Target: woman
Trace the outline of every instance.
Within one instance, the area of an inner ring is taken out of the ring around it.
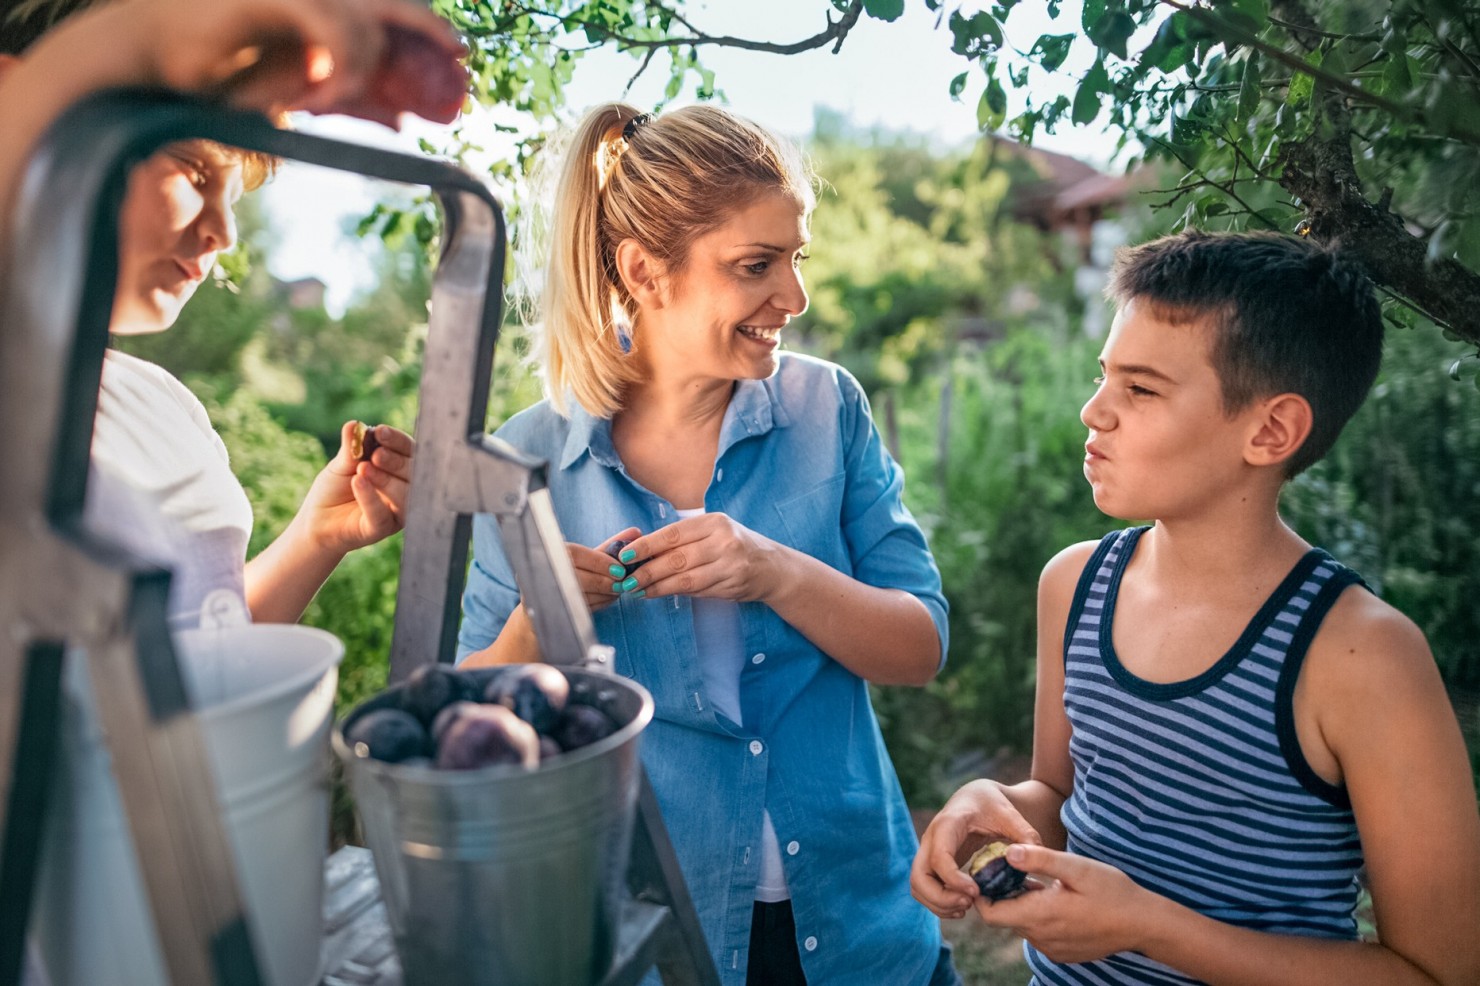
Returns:
[[[642,754],[722,978],[727,983],[927,984],[957,981],[935,919],[908,899],[908,871],[916,837],[868,699],[867,682],[923,685],[937,673],[945,654],[946,606],[924,537],[900,499],[903,476],[881,443],[859,385],[842,367],[778,350],[781,330],[808,305],[800,274],[813,199],[809,177],[795,151],[756,125],[712,107],[688,107],[654,119],[612,103],[589,113],[575,137],[558,186],[543,304],[542,361],[548,398],[506,422],[498,436],[552,464],[551,493],[600,638],[617,649],[616,669],[652,691],[657,709]],[[538,649],[491,517],[475,521],[475,558],[465,598],[460,650],[470,664],[539,660]],[[603,549],[617,539],[628,541],[617,563]]]

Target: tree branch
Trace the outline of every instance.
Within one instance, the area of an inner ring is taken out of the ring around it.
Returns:
[[[1480,275],[1451,258],[1429,261],[1426,243],[1408,232],[1398,214],[1377,207],[1363,196],[1351,151],[1349,119],[1335,119],[1331,135],[1323,140],[1314,134],[1304,140],[1282,146],[1277,160],[1282,173],[1278,183],[1302,202],[1310,223],[1310,235],[1323,242],[1337,241],[1364,264],[1375,281],[1405,296],[1418,309],[1473,344],[1480,345]]]
[[[607,31],[604,26],[577,22],[574,26],[591,30],[616,44],[619,50],[665,48],[679,46],[713,45],[788,55],[815,49],[834,41],[833,54],[838,53],[845,38],[858,21],[863,11],[863,0],[853,0],[849,7],[836,22],[829,19],[826,29],[810,37],[791,43],[760,41],[730,36],[707,35],[698,32],[682,37],[677,36],[651,40],[632,38]],[[692,29],[692,25],[680,18],[681,22]]]
[[[1403,121],[1426,125],[1422,112],[1415,108],[1361,88],[1345,78],[1309,63],[1299,56],[1260,39],[1252,33],[1205,8],[1174,0],[1158,0],[1158,2],[1184,12],[1225,39],[1256,49],[1269,58],[1295,71],[1309,75],[1333,89],[1385,110]],[[1480,146],[1480,131],[1457,121],[1449,127],[1447,135],[1459,141]],[[1430,126],[1437,132],[1439,128]]]

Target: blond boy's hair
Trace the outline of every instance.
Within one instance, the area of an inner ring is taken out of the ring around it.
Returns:
[[[0,0],[0,55],[20,56],[43,35],[68,17],[112,0]],[[278,158],[263,153],[222,147],[223,152],[242,161],[244,187],[251,192],[262,185],[275,173],[280,162]]]

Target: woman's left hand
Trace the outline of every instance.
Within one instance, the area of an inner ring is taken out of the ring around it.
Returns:
[[[295,520],[304,524],[311,540],[324,549],[342,554],[377,542],[402,529],[415,444],[409,435],[384,423],[370,428],[379,444],[367,462],[352,458],[349,446],[357,423],[351,420],[342,426],[340,451],[316,477]]]
[[[723,513],[710,513],[683,519],[633,541],[627,548],[635,553],[633,560],[647,562],[629,578],[637,580],[625,593],[644,591],[647,598],[680,595],[725,599],[742,602],[763,600],[774,588],[786,552],[780,545],[758,534]]]
[[[1143,923],[1158,898],[1112,866],[1079,855],[1021,843],[1008,849],[1008,864],[1031,875],[1041,886],[1017,897],[994,903],[982,897],[974,905],[980,917],[989,925],[1011,928],[1054,962],[1073,963],[1097,960],[1118,952],[1140,949]]]

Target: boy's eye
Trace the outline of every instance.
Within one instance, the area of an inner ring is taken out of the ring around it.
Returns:
[[[1140,386],[1132,384],[1128,388],[1131,393],[1135,396],[1156,396],[1156,392]]]

